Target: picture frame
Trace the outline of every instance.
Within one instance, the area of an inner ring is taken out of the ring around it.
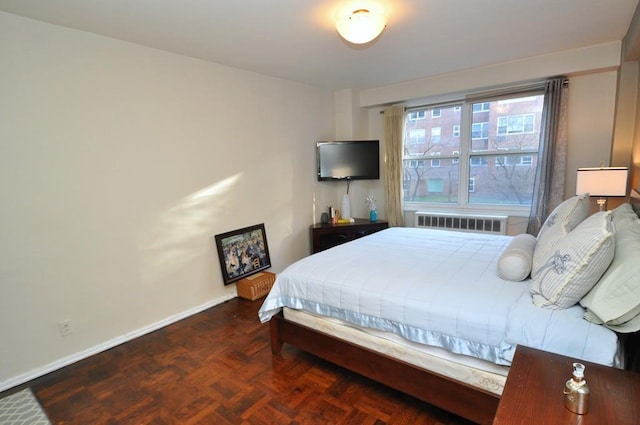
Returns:
[[[264,223],[251,226],[215,235],[215,239],[224,283],[224,285],[228,285],[236,281],[254,274],[271,266],[266,234]]]

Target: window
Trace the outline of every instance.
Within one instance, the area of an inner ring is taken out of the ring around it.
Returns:
[[[489,102],[485,102],[483,103],[474,103],[472,107],[472,109],[473,113],[486,112],[490,111],[490,104]]]
[[[472,126],[472,139],[488,139],[489,133],[488,128],[489,130],[489,123],[487,122],[483,122],[479,123],[473,123]]]
[[[533,156],[529,155],[525,156],[522,156],[520,159],[520,165],[530,166],[533,165]]]
[[[521,114],[523,115],[503,116],[497,118],[497,135],[509,135],[516,134],[533,133],[535,128],[534,125],[534,114]]]
[[[410,145],[411,144],[424,144],[426,135],[425,129],[413,129],[408,132],[408,137]]]
[[[412,120],[425,119],[425,111],[417,111],[409,113],[409,120]]]
[[[487,165],[487,161],[485,157],[477,156],[475,156],[470,158],[470,164],[472,167],[481,166],[485,166]]]
[[[441,139],[441,128],[439,127],[435,127],[431,128],[431,142],[434,143],[440,143]]]
[[[488,151],[489,133],[489,122],[480,122],[478,123],[472,123],[472,144],[471,148],[473,152],[482,151]]]
[[[451,128],[456,125],[460,128],[462,120],[462,111],[459,104],[448,106],[440,105],[436,108],[425,108],[426,116],[425,120],[405,120],[405,131],[406,137],[404,147],[403,191],[405,200],[425,202],[457,203],[458,189],[459,168],[458,164],[461,138],[453,136],[452,132],[442,130]],[[411,142],[411,136],[413,130],[419,130],[427,134],[426,142],[417,144]],[[416,167],[411,165],[414,161],[429,160],[421,167]],[[433,118],[433,109],[438,109],[437,118]],[[410,114],[417,111],[409,111]],[[455,110],[456,105],[460,108]],[[439,158],[431,158],[435,156]]]
[[[537,154],[540,135],[540,126],[544,96],[540,90],[470,101],[462,101],[448,105],[440,104],[436,107],[426,107],[408,112],[409,116],[424,116],[424,120],[405,120],[405,134],[403,182],[404,201],[416,207],[428,203],[457,205],[462,209],[476,205],[506,205],[528,209],[531,203],[538,158]],[[429,160],[419,167],[416,161]],[[427,158],[436,155],[437,159]]]

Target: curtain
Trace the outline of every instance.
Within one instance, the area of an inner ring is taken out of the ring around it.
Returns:
[[[563,201],[565,180],[567,145],[567,105],[568,83],[566,77],[559,77],[547,81],[545,85],[545,98],[543,107],[541,127],[541,137],[539,145],[538,160],[532,202],[527,229],[527,233],[536,235],[550,212]]]
[[[384,164],[385,180],[386,216],[390,227],[400,227],[404,226],[404,213],[402,205],[402,185],[403,165],[402,161],[403,155],[404,108],[404,105],[393,105],[384,109],[385,158]]]

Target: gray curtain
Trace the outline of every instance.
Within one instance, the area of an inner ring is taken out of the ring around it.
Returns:
[[[541,136],[538,155],[537,176],[534,186],[532,204],[528,222],[527,233],[536,235],[550,212],[564,199],[567,143],[567,104],[568,80],[564,77],[558,77],[545,82],[545,97],[542,115],[541,130]]]
[[[403,199],[402,200],[403,150],[404,110],[404,105],[396,105],[385,108],[384,112],[385,156],[384,160],[385,182],[386,216],[390,227],[404,227],[404,213],[402,205]]]

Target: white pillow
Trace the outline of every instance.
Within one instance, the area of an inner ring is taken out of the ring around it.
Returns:
[[[534,253],[531,276],[535,277],[544,265],[549,255],[555,252],[554,246],[560,239],[566,235],[585,219],[589,212],[589,197],[587,193],[581,195],[577,195],[564,201],[554,209],[544,222],[537,236],[537,242],[536,249]]]
[[[579,303],[586,308],[585,319],[594,323],[603,323],[607,326],[619,332],[634,332],[640,330],[640,220],[629,204],[623,204],[612,212],[615,231],[615,253],[613,261],[600,280],[595,286]]]
[[[572,231],[561,239],[553,246],[553,250],[544,260],[543,265],[536,276],[532,277],[531,292],[534,304],[539,307],[545,307],[555,309],[567,308],[574,305],[591,290],[609,266],[613,258],[615,249],[615,241],[611,219],[611,211],[595,213],[582,222]]]
[[[530,275],[533,259],[533,254],[536,246],[537,240],[535,236],[528,234],[519,234],[513,238],[499,259],[497,264],[498,274],[502,279],[513,281],[521,281],[525,279]]]

